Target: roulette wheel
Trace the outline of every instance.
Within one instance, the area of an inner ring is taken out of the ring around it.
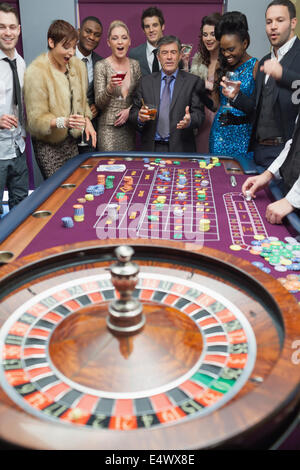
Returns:
[[[82,242],[48,249],[28,256],[1,267],[0,289],[1,295],[0,320],[0,437],[2,441],[28,449],[185,449],[268,448],[289,425],[298,411],[300,370],[297,365],[295,345],[300,336],[299,309],[297,302],[277,281],[246,261],[213,249],[179,242],[119,239],[115,240]]]

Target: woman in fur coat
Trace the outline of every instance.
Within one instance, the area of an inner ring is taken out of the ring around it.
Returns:
[[[78,154],[77,141],[84,128],[87,140],[91,137],[93,146],[96,147],[96,133],[90,121],[92,115],[88,104],[86,95],[88,83],[86,66],[80,59],[74,57],[78,34],[75,28],[63,20],[56,20],[51,25],[48,31],[48,52],[37,57],[28,67],[24,78],[24,94],[28,126],[37,162],[44,178],[48,178],[54,173],[68,160]]]

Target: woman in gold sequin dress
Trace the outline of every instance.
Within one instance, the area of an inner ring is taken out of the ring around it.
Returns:
[[[138,82],[141,76],[139,62],[126,56],[131,43],[128,27],[122,22],[117,20],[111,23],[108,33],[108,44],[111,49],[111,55],[105,59],[96,63],[94,74],[94,79],[95,101],[101,112],[98,122],[98,132],[97,147],[99,151],[130,151],[135,150],[136,144],[136,135],[135,131],[128,122],[129,113],[132,102],[132,97]],[[126,73],[123,79],[117,76]]]

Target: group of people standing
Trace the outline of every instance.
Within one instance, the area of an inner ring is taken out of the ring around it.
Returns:
[[[78,154],[78,143],[84,134],[90,150],[97,148],[101,151],[136,151],[137,141],[143,151],[164,152],[194,152],[236,156],[254,159],[262,171],[272,163],[292,136],[299,105],[292,100],[293,83],[299,76],[300,41],[295,34],[296,20],[295,5],[289,0],[273,0],[266,10],[266,31],[272,47],[271,53],[260,61],[248,54],[250,39],[246,16],[240,12],[217,13],[204,17],[201,24],[198,49],[193,58],[182,50],[180,40],[174,35],[164,36],[165,22],[162,11],[155,7],[147,8],[142,14],[141,25],[146,37],[146,42],[132,49],[129,29],[124,22],[117,20],[110,24],[106,41],[111,51],[110,57],[103,58],[95,53],[104,29],[98,18],[91,16],[83,19],[79,31],[64,20],[56,20],[50,26],[47,37],[48,51],[34,60],[25,71],[25,64],[15,48],[21,31],[16,9],[6,3],[0,3],[0,200],[6,184],[9,192],[9,206],[12,207],[26,196],[28,189],[26,161],[24,154],[25,125],[21,102],[18,102],[12,62],[16,58],[20,90],[24,87],[24,101],[27,119],[26,125],[31,137],[37,163],[44,178],[48,178],[69,159]],[[227,72],[235,72],[235,86],[230,88],[226,80]],[[254,181],[247,183],[247,189],[263,186]],[[149,107],[157,108],[156,120],[151,118]],[[296,183],[290,179],[289,185]]]

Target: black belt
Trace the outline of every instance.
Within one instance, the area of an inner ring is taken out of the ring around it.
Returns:
[[[230,112],[225,112],[220,114],[218,119],[219,121],[221,126],[236,125],[249,124],[251,119],[247,116],[239,116],[235,115]]]
[[[282,137],[275,137],[277,138],[270,139],[258,140],[258,144],[261,145],[273,146],[280,145],[284,143],[284,141]]]
[[[160,144],[161,145],[162,144],[169,145],[169,141],[157,140],[155,140],[155,144]]]

